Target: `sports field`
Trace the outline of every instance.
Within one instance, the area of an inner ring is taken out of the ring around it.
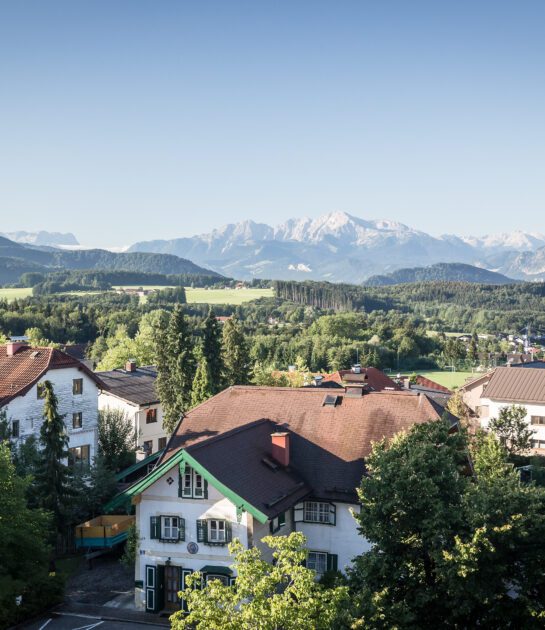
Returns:
[[[186,287],[186,297],[188,303],[228,304],[232,304],[236,305],[251,301],[263,297],[273,297],[273,289],[255,289],[251,288],[235,289],[219,289],[189,288]]]
[[[430,379],[441,385],[450,389],[461,386],[470,378],[477,376],[477,373],[473,374],[472,372],[462,371],[417,371],[417,373]]]

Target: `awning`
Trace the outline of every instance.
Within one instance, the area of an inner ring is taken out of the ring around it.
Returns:
[[[228,567],[224,566],[206,565],[199,570],[201,573],[217,575],[221,575],[229,577],[233,574],[232,570]]]

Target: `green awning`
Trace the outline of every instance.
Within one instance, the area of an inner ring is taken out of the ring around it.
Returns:
[[[221,575],[229,577],[232,576],[232,571],[229,567],[221,566],[210,565],[206,565],[199,570],[202,573],[208,574]]]

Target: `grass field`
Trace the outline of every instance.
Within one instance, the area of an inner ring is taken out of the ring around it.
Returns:
[[[187,303],[229,304],[237,305],[263,297],[273,297],[273,289],[218,289],[186,288]]]
[[[17,298],[24,298],[32,295],[32,288],[0,288],[0,299],[7,299],[9,302]]]
[[[418,373],[450,389],[457,387],[459,387],[465,383],[467,379],[468,379],[478,375],[471,372],[461,371],[418,371]]]

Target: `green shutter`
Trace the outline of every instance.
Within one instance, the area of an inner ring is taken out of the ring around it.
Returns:
[[[156,596],[156,607],[154,612],[158,613],[163,609],[165,604],[164,600],[165,576],[165,565],[157,565],[157,575]]]
[[[151,612],[155,612],[157,605],[157,581],[156,576],[157,570],[155,566],[151,565],[147,565],[145,571],[146,569],[146,587],[145,591],[146,607],[146,611]]]
[[[232,541],[232,529],[231,522],[227,521],[225,521],[226,541],[228,543]]]
[[[197,522],[197,541],[199,542],[208,543],[208,525],[206,519],[198,519]]]
[[[208,483],[206,479],[203,479],[204,485],[203,484],[204,494],[204,499],[208,499]]]
[[[279,514],[278,519],[278,524],[279,528],[285,525],[286,523],[286,516],[285,512],[283,512]]]
[[[336,525],[336,505],[334,504],[330,504],[330,524],[332,525]]]
[[[180,517],[178,518],[179,530],[179,540],[184,541],[185,541],[185,518]]]
[[[179,469],[178,480],[178,497],[181,498],[183,497],[183,476],[180,470]]]
[[[150,539],[159,539],[160,535],[160,517],[155,516],[151,516],[150,519]]]
[[[338,555],[336,554],[329,554],[328,552],[327,559],[327,570],[330,571],[337,571],[338,563]]]

